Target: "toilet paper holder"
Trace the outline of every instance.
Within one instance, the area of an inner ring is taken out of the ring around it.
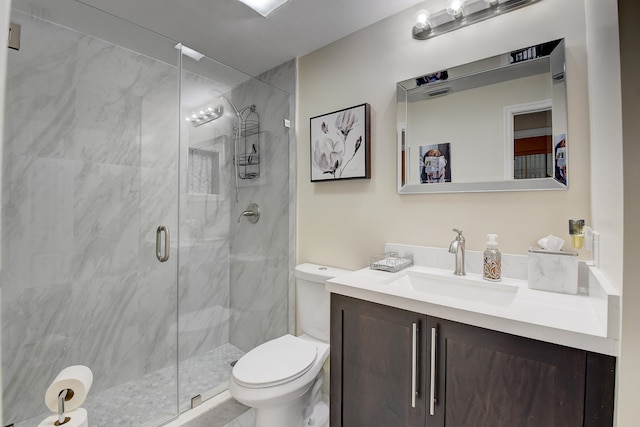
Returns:
[[[65,416],[65,402],[71,399],[74,394],[73,390],[69,389],[64,389],[59,393],[58,398],[58,419],[55,423],[56,426],[64,425],[72,419]]]
[[[80,407],[85,401],[93,382],[93,374],[89,367],[81,365],[74,365],[63,369],[56,376],[45,392],[44,401],[47,407],[51,411],[51,415],[41,422],[38,427],[51,427],[55,426],[76,427],[87,427],[87,411]]]

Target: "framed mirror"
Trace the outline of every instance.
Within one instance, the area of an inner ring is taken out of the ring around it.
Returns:
[[[567,100],[566,93],[564,39],[536,45],[444,70],[432,72],[397,83],[397,152],[398,164],[397,185],[399,194],[498,191],[563,190],[568,188]]]

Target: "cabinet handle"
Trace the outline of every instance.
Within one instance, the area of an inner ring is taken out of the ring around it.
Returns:
[[[418,335],[418,327],[417,323],[413,323],[412,326],[413,330],[412,337],[412,383],[411,396],[412,408],[416,408],[417,383],[417,367],[418,357],[417,353],[418,349],[417,343]]]
[[[162,225],[157,228],[156,243],[156,254],[158,261],[163,262],[168,261],[170,253],[170,240],[169,229],[164,225]],[[164,253],[162,250],[162,246],[161,242],[163,232],[164,234],[164,242],[165,240],[164,249]]]
[[[437,353],[436,349],[437,337],[437,332],[434,326],[431,330],[431,353],[430,368],[431,372],[430,379],[430,414],[431,416],[435,415],[435,407],[436,399],[435,395],[436,375],[436,357]]]

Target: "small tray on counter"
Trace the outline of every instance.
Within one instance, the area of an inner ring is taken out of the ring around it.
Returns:
[[[378,270],[390,272],[398,272],[413,265],[413,253],[407,253],[401,256],[396,252],[386,252],[386,253],[370,257],[370,268],[373,270]]]

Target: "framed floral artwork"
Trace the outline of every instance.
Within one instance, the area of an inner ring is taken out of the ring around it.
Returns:
[[[330,181],[348,179],[370,179],[370,105],[366,103],[330,113],[310,118],[310,130],[311,182]]]

